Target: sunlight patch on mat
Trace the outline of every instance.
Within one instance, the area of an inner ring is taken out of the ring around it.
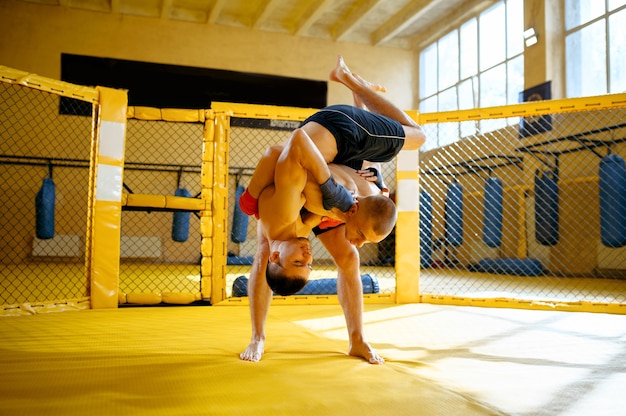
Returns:
[[[434,365],[418,369],[416,373],[434,380],[439,384],[447,387],[453,390],[467,393],[480,401],[489,403],[504,411],[517,413],[537,411],[551,401],[554,396],[574,380],[583,380],[588,374],[588,370],[569,368],[518,364],[507,362],[490,362],[482,360],[455,358],[441,360]]]
[[[583,333],[589,335],[604,337],[617,337],[626,335],[626,315],[618,315],[591,313],[578,313],[565,315],[558,321],[551,324],[550,327],[564,331],[570,331],[574,333]]]
[[[568,416],[585,416],[592,415],[615,416],[623,416],[626,408],[626,396],[623,391],[626,384],[626,374],[615,374],[598,384],[591,393],[588,393],[568,411]]]
[[[395,360],[422,359],[429,355],[429,351],[465,348],[470,344],[495,337],[503,333],[509,333],[521,329],[525,324],[488,316],[476,316],[466,313],[473,309],[443,308],[435,305],[422,304],[418,305],[405,305],[365,311],[364,320],[366,337],[386,359]],[[339,315],[329,317],[301,320],[293,322],[328,338],[343,340],[348,340],[344,317]]]
[[[539,330],[529,330],[471,349],[472,353],[488,355],[496,357],[505,357],[510,360],[522,358],[536,360],[545,360],[560,364],[603,364],[608,362],[621,351],[621,347],[618,343],[604,342],[582,337],[574,336]]]

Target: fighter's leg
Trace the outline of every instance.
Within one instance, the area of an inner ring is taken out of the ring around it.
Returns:
[[[403,149],[412,150],[418,149],[425,141],[425,136],[423,130],[414,120],[388,100],[371,88],[372,84],[360,77],[353,74],[345,63],[342,57],[339,55],[336,67],[330,72],[330,79],[346,86],[355,94],[359,97],[361,103],[366,106],[368,110],[385,116],[400,122],[404,127],[406,137]]]
[[[384,93],[386,92],[386,88],[382,85],[377,83],[369,82],[371,81],[366,80],[359,75],[355,73],[351,73],[356,79],[364,84],[368,88],[373,91],[378,92]],[[344,64],[345,66],[345,61]]]
[[[386,88],[380,84],[373,83],[366,80],[361,77],[357,74],[353,74],[353,76],[362,82],[370,89],[377,92],[382,92],[382,93],[386,92]],[[361,98],[360,95],[353,91],[353,104],[354,106],[362,109],[367,110],[367,107]]]

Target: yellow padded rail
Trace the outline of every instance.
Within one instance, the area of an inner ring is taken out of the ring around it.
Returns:
[[[167,209],[177,210],[198,211],[206,209],[206,201],[198,198],[191,198],[168,195],[142,194],[128,194],[124,193],[122,197],[122,206],[142,208]]]
[[[61,81],[51,79],[41,76],[23,71],[0,65],[0,82],[12,84],[16,84],[52,93],[63,96],[93,103],[97,102],[99,98],[99,93],[95,88],[80,86]]]
[[[506,298],[468,298],[456,296],[428,295],[421,295],[421,303],[462,306],[470,306],[496,308],[522,309],[551,311],[587,312],[615,314],[626,314],[626,304],[594,302],[583,301],[577,302],[568,302],[528,301]]]
[[[194,122],[205,123],[205,110],[170,109],[165,108],[141,107],[137,106],[135,107],[128,107],[126,114],[126,118],[150,121],[161,121],[159,120],[174,122]]]
[[[442,112],[435,113],[419,114],[418,118],[418,122],[424,124],[432,123],[453,122],[470,121],[482,119],[487,119],[511,117],[524,117],[568,112],[598,110],[604,109],[626,107],[626,93],[616,94],[577,98],[562,99],[545,101],[538,101],[504,106]]]
[[[273,119],[282,120],[293,120],[302,121],[317,111],[316,109],[308,109],[292,107],[282,107],[267,105],[262,105],[244,104],[221,102],[212,102],[211,109],[217,113],[230,113],[233,117],[244,118]]]
[[[211,106],[212,110],[218,113],[227,113],[234,117],[245,118],[303,121],[311,115],[315,113],[318,109],[292,107],[283,107],[267,105],[246,104],[222,102],[213,102]],[[413,119],[417,121],[419,118],[419,112],[416,110],[406,110],[405,112]]]

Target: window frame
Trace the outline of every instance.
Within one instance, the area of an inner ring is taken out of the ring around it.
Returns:
[[[604,22],[604,37],[605,41],[604,48],[604,62],[605,80],[604,91],[593,92],[591,95],[599,95],[619,92],[613,89],[611,83],[611,56],[610,17],[618,13],[622,12],[626,13],[626,4],[609,11],[609,6],[610,0],[604,0],[604,13],[588,20],[584,22],[568,28],[567,15],[567,0],[562,0],[561,4],[563,12],[564,25],[563,26],[563,45],[565,64],[565,89],[565,97],[570,98],[579,97],[585,95],[579,93],[582,87],[579,85],[574,86],[570,85],[570,72],[572,69],[571,65],[575,65],[583,59],[584,55],[579,55],[572,57],[568,48],[568,38],[580,34],[583,30],[588,28],[599,22]]]
[[[462,103],[472,102],[473,106],[469,108],[478,108],[482,107],[481,102],[485,100],[481,96],[481,78],[490,71],[504,64],[505,82],[506,86],[502,98],[504,103],[511,104],[509,98],[513,96],[517,98],[523,89],[523,69],[524,49],[523,44],[517,53],[509,53],[512,43],[510,39],[510,3],[518,0],[501,0],[486,9],[474,14],[453,27],[419,50],[419,82],[418,107],[421,112],[432,112],[432,101],[436,102],[436,111],[450,111],[462,109],[469,109]],[[481,17],[493,11],[498,7],[504,7],[504,20],[503,24],[504,36],[504,59],[498,61],[487,67],[481,68]],[[439,45],[442,40],[449,40],[449,36],[456,31],[457,53],[456,82],[440,87],[441,65],[439,61],[440,52]],[[465,41],[461,36],[467,25],[474,25],[472,29],[475,39],[470,42],[476,55],[473,59],[476,69],[470,73],[464,74],[462,54],[462,47]],[[434,82],[437,88],[428,88],[429,94],[423,94],[425,87],[425,70],[424,53],[435,47],[435,50],[429,52],[439,60],[434,64],[430,64],[436,66],[435,72],[436,78]],[[522,61],[522,85],[513,95],[510,91],[510,65],[521,57]],[[457,141],[469,135],[479,133],[481,126],[481,121],[471,122],[473,128],[466,123],[457,125]],[[439,97],[446,94],[454,87],[456,98],[456,105],[452,108],[443,108]],[[441,145],[438,131],[431,136],[427,150],[451,143],[448,137]],[[462,91],[468,85],[472,86],[471,100],[467,100],[466,96],[461,97]],[[502,127],[517,122],[514,120],[504,120]],[[523,21],[519,35],[519,42],[523,42]],[[525,2],[521,1],[522,9]]]

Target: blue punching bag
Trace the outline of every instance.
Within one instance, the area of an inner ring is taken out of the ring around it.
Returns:
[[[235,202],[234,206],[232,223],[231,238],[232,242],[237,243],[242,243],[246,241],[247,234],[248,228],[248,217],[241,209],[239,205],[239,200],[240,196],[244,193],[245,187],[241,186],[237,186],[236,189]]]
[[[447,190],[444,213],[445,213],[445,239],[446,243],[452,246],[457,247],[461,246],[463,241],[463,190],[461,184],[457,182],[454,182],[449,185]]]
[[[432,228],[432,198],[427,191],[420,191],[419,200],[420,239],[420,266],[423,268],[429,268],[432,263],[433,244],[432,237],[433,233]]]
[[[503,185],[501,180],[497,178],[489,178],[485,185],[484,208],[483,241],[488,247],[495,248],[499,247],[501,243],[503,230]]]
[[[54,237],[55,217],[55,185],[51,177],[43,178],[43,183],[35,198],[36,214],[36,237],[40,239],[50,239]]]
[[[319,295],[324,294],[337,295],[337,278],[325,278],[323,279],[316,279],[310,280],[302,290],[297,293],[297,295]],[[380,293],[380,289],[378,279],[372,274],[361,274],[361,279],[363,290],[363,294],[375,294]],[[244,276],[240,276],[235,279],[232,288],[232,297],[243,297],[248,296],[248,278]]]
[[[604,157],[600,163],[599,172],[600,210],[601,239],[604,246],[615,248],[626,246],[626,165],[623,158],[615,154]]]
[[[174,212],[173,217],[172,235],[172,239],[177,242],[184,242],[188,240],[189,234],[190,216],[191,212]],[[191,192],[184,188],[178,188],[175,192],[175,196],[191,198]]]
[[[551,246],[556,245],[559,239],[559,199],[558,178],[556,172],[549,171],[549,172],[540,172],[535,174],[535,236],[538,243],[545,246]]]

